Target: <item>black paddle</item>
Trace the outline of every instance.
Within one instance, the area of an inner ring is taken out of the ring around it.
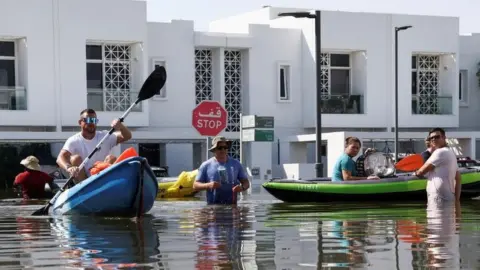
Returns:
[[[135,106],[142,101],[149,99],[159,92],[164,85],[166,81],[167,76],[165,68],[161,66],[159,66],[151,73],[142,86],[138,95],[137,99],[125,112],[119,119],[122,123],[133,108]],[[64,185],[48,203],[42,208],[36,211],[31,215],[48,215],[48,211],[49,209],[60,195],[73,181],[74,177],[70,177]],[[79,166],[79,170],[82,170],[88,160],[99,150],[101,145],[108,136],[114,132],[114,128],[112,128],[107,135],[105,135],[95,148],[88,156]]]

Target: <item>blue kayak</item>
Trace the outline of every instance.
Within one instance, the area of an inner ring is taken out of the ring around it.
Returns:
[[[158,192],[158,184],[155,176],[145,158],[141,157],[131,157],[111,166],[66,190],[60,195],[51,208],[52,214],[84,214],[107,215],[135,215],[142,204],[141,213],[144,214],[151,210]],[[140,187],[143,183],[143,194]]]

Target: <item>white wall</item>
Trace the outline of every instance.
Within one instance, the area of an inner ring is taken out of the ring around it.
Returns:
[[[394,26],[412,25],[414,27],[399,34],[399,93],[409,93],[400,95],[399,102],[400,117],[399,122],[400,127],[424,127],[434,121],[440,121],[444,127],[458,127],[458,102],[453,99],[453,115],[411,115],[411,57],[413,53],[432,54],[442,54],[441,73],[440,91],[442,95],[454,96],[458,95],[456,70],[458,69],[456,62],[458,55],[458,18],[446,17],[400,15],[327,11],[322,11],[322,52],[332,52],[353,53],[352,67],[354,71],[352,93],[364,95],[365,114],[324,114],[322,119],[324,127],[374,127],[379,128],[392,126],[394,118],[393,106],[394,98]],[[247,13],[214,22],[209,26],[211,30],[254,35],[250,24],[267,23],[274,28],[302,29],[300,48],[295,48],[293,39],[287,43],[274,41],[275,45],[262,53],[262,60],[268,63],[270,51],[279,49],[301,51],[301,68],[295,70],[293,77],[301,78],[301,103],[303,114],[298,120],[302,121],[305,128],[315,127],[315,54],[314,21],[310,19],[281,18],[277,19],[273,16],[287,10],[280,8],[265,8],[255,12]],[[263,49],[254,45],[251,51]],[[299,106],[294,101],[291,106]],[[262,72],[263,80],[267,81]],[[264,110],[270,109],[265,105]]]
[[[146,14],[146,2],[122,0],[84,0],[82,1],[59,1],[58,5],[59,13],[57,24],[59,25],[59,50],[60,68],[59,77],[61,90],[62,118],[62,125],[76,125],[80,111],[87,107],[86,92],[86,58],[85,49],[86,43],[91,41],[119,43],[124,42],[145,44],[147,39]],[[133,89],[139,89],[148,74],[145,69],[147,64],[146,59],[148,47],[135,56],[138,60],[136,66],[141,67],[131,72],[134,74]],[[148,103],[144,101],[143,105],[146,111],[142,113],[132,112],[126,121],[129,126],[148,126]],[[98,112],[98,118],[109,122],[116,117],[120,116],[123,112]]]
[[[0,39],[17,39],[19,48],[21,53],[17,58],[19,65],[19,70],[23,74],[17,74],[20,80],[20,86],[27,88],[27,110],[23,111],[12,111],[0,110],[0,125],[5,126],[29,125],[32,126],[55,126],[56,120],[56,111],[54,73],[54,49],[52,25],[53,8],[52,1],[47,0],[27,1],[9,0],[3,0],[1,4],[0,13]],[[24,64],[28,61],[27,65]]]
[[[153,59],[166,61],[168,76],[166,85],[167,95],[164,99],[156,98],[142,103],[145,113],[132,112],[126,122],[128,126],[143,127],[134,131],[134,139],[200,139],[199,135],[191,126],[191,112],[195,105],[195,84],[194,51],[197,47],[214,49],[214,63],[215,98],[223,102],[224,98],[220,93],[224,91],[222,53],[224,49],[239,49],[244,52],[243,67],[243,97],[244,113],[275,117],[275,137],[281,140],[281,164],[291,162],[287,136],[305,133],[305,128],[315,127],[315,90],[314,32],[313,21],[307,19],[277,18],[277,13],[299,9],[266,8],[211,22],[210,30],[224,33],[195,32],[192,21],[175,20],[170,23],[146,23],[146,2],[125,0],[80,1],[40,0],[22,1],[4,0],[0,13],[0,38],[24,38],[19,43],[19,79],[21,86],[27,87],[29,106],[27,111],[0,111],[0,126],[18,125],[65,126],[76,125],[79,111],[86,107],[85,42],[126,42],[135,44],[134,85],[138,89],[153,68]],[[476,58],[480,59],[479,35],[458,38],[458,18],[323,11],[322,16],[322,47],[325,52],[352,52],[352,93],[364,95],[365,114],[322,114],[323,127],[348,128],[389,127],[393,124],[394,57],[394,26],[410,25],[414,28],[399,33],[399,55],[400,127],[425,127],[436,125],[478,130],[480,125],[475,118],[479,109],[474,105],[480,101],[476,75]],[[453,115],[411,115],[411,53],[443,54],[441,62],[441,94],[454,96]],[[291,102],[278,102],[278,64],[288,64],[291,68]],[[64,139],[72,133],[18,132],[0,133],[0,139]],[[469,70],[468,107],[458,108],[458,67]],[[171,167],[178,171],[183,163],[175,163],[180,155],[191,156],[184,146],[171,144],[168,153]],[[120,112],[100,112],[99,117],[104,124],[119,116]],[[268,163],[259,158],[250,165],[268,168]],[[273,145],[272,153],[274,169],[277,151]],[[230,133],[227,137],[238,138],[238,133]]]
[[[412,28],[399,33],[399,93],[404,89],[410,92],[411,86],[411,53],[436,54],[448,54],[440,58],[440,68],[441,72],[440,79],[440,92],[444,95],[453,96],[453,115],[411,115],[406,113],[406,109],[411,107],[411,102],[408,95],[399,95],[399,110],[401,110],[399,121],[401,127],[427,127],[432,126],[432,122],[437,123],[443,127],[458,127],[459,120],[458,103],[458,87],[458,65],[456,60],[459,54],[459,19],[452,17],[394,15],[392,18],[392,26],[412,25]]]
[[[191,128],[191,113],[195,105],[195,96],[194,41],[193,22],[189,21],[174,21],[171,23],[148,23],[149,70],[153,70],[153,63],[154,59],[162,59],[166,62],[167,76],[166,88],[167,90],[167,96],[165,100],[160,100],[154,97],[150,102],[150,123],[149,127],[153,129],[160,128]]]
[[[147,40],[146,29],[146,6],[144,2],[124,0],[48,1],[44,0],[32,1],[18,1],[4,0],[0,12],[0,38],[24,38],[24,41],[19,42],[21,82],[21,86],[27,87],[28,111],[0,111],[0,125],[6,125],[57,126],[58,130],[62,125],[69,126],[77,125],[79,112],[87,107],[86,94],[86,83],[85,48],[87,41],[122,43],[143,43]],[[134,55],[137,59],[133,72],[134,76],[133,85],[134,89],[139,89],[147,74],[143,64],[147,50]],[[146,106],[146,113],[132,112],[127,122],[137,126],[148,125],[148,106]],[[121,112],[99,112],[99,119],[112,119],[120,116]]]
[[[469,36],[460,36],[460,55],[459,64],[461,70],[467,70],[467,82],[466,89],[469,91],[463,94],[466,96],[466,102],[460,105],[460,116],[459,120],[461,129],[480,130],[480,121],[478,121],[478,117],[480,114],[480,96],[480,92],[479,79],[476,74],[480,68],[479,64],[480,62],[480,34],[474,34]]]

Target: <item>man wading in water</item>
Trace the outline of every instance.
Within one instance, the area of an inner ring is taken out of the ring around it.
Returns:
[[[193,189],[197,191],[203,190],[207,190],[207,204],[237,204],[237,198],[236,193],[249,189],[249,183],[248,178],[242,165],[239,161],[228,156],[227,152],[231,145],[231,141],[226,140],[226,138],[220,136],[214,138],[212,141],[212,146],[209,151],[213,152],[215,156],[202,163],[198,170],[197,176],[193,186]]]
[[[431,200],[438,201],[460,201],[461,185],[461,176],[458,170],[457,160],[455,155],[447,146],[445,132],[442,128],[435,128],[429,132],[428,140],[433,150],[433,152],[424,165],[414,173],[418,176],[427,176],[428,180],[427,185],[427,193],[429,201]]]

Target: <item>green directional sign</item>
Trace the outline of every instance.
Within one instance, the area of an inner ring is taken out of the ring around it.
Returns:
[[[274,130],[250,129],[246,129],[242,130],[242,140],[245,142],[270,142],[274,141]]]
[[[245,129],[252,128],[274,128],[274,117],[270,116],[247,115],[242,117],[242,128],[247,128]]]

